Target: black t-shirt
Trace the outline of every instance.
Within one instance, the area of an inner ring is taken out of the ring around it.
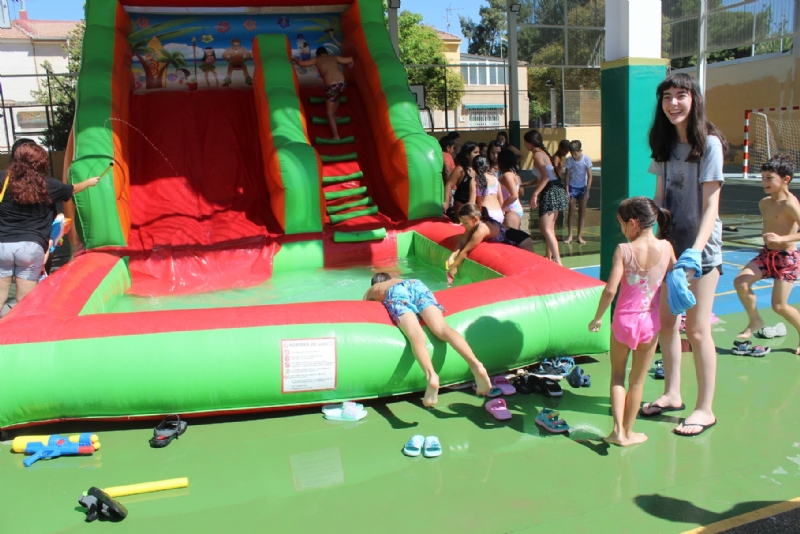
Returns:
[[[3,200],[0,204],[0,243],[37,242],[45,251],[49,242],[52,224],[56,215],[56,209],[55,202],[70,200],[73,194],[73,187],[48,176],[46,180],[49,202],[30,205],[19,204],[13,198],[11,191],[7,188]],[[0,191],[5,181],[6,172],[0,172]]]

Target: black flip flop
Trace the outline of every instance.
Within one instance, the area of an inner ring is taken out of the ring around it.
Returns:
[[[659,416],[667,412],[680,411],[685,410],[685,404],[682,403],[679,407],[663,407],[657,404],[651,403],[647,408],[655,408],[658,410],[655,412],[651,412],[649,413],[644,411],[644,407],[640,408],[639,413],[642,417],[654,417]]]
[[[701,427],[701,431],[696,433],[686,433],[678,431],[677,428],[673,430],[673,433],[680,436],[687,437],[694,437],[698,436],[702,434],[707,430],[716,425],[716,420],[712,423],[707,425],[682,423],[684,427],[690,426]]]
[[[154,448],[163,448],[170,444],[173,439],[176,439],[186,431],[187,426],[187,422],[180,419],[176,413],[168,416],[161,421],[158,426],[154,428],[154,437],[149,440],[150,446]]]

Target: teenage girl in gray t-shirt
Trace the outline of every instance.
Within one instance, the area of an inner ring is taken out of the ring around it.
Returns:
[[[712,408],[715,385],[716,365],[716,348],[711,333],[711,315],[715,291],[721,272],[722,225],[719,216],[720,193],[723,180],[722,166],[726,143],[724,137],[711,122],[705,118],[703,97],[695,80],[689,75],[680,73],[668,76],[658,87],[654,122],[649,137],[653,161],[650,166],[650,172],[657,175],[657,186],[654,200],[657,206],[669,210],[674,218],[667,239],[672,243],[676,256],[691,255],[690,249],[702,253],[702,271],[697,279],[693,270],[688,269],[689,287],[698,303],[686,313],[686,333],[692,346],[698,383],[698,396],[695,410],[674,429],[675,434],[687,436],[698,435],[717,423]],[[644,416],[655,416],[667,411],[679,411],[685,408],[681,398],[680,387],[681,342],[679,330],[680,316],[671,315],[666,298],[668,293],[662,290],[660,306],[661,327],[660,334],[665,376],[665,394],[655,401],[644,405],[640,413]]]

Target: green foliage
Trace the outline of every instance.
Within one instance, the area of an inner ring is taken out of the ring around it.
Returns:
[[[30,93],[37,103],[46,106],[53,104],[50,117],[50,126],[44,137],[46,145],[54,150],[65,150],[74,119],[75,111],[75,93],[77,82],[77,77],[55,77],[43,78],[39,89]],[[67,45],[62,45],[62,49],[68,54],[67,72],[72,73],[78,73],[81,65],[81,54],[83,38],[85,27],[85,21],[80,21],[73,30],[68,33]],[[41,66],[46,72],[53,73],[52,65],[46,60]]]
[[[428,106],[433,109],[452,109],[460,104],[464,87],[464,81],[459,72],[443,67],[413,67],[413,65],[446,65],[443,42],[434,28],[422,24],[422,15],[403,10],[399,16],[399,37],[400,59],[403,64],[407,66],[408,79],[410,84],[420,84],[425,86]]]
[[[507,54],[507,45],[502,42],[506,37],[506,25],[507,19],[506,6],[506,0],[486,0],[488,6],[483,6],[479,8],[480,22],[476,23],[469,17],[459,16],[462,33],[468,40],[468,53],[473,54],[498,57]]]

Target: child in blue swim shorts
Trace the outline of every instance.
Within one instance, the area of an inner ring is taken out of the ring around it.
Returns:
[[[418,279],[403,280],[382,272],[374,274],[370,287],[365,294],[364,299],[383,303],[393,321],[410,341],[413,354],[425,374],[428,385],[423,400],[425,406],[434,406],[438,401],[439,377],[434,371],[427,343],[427,339],[419,319],[424,320],[431,333],[439,339],[451,345],[466,361],[475,378],[477,395],[485,395],[492,388],[490,379],[484,367],[474,354],[464,338],[446,323],[443,316],[444,309],[436,300],[429,288]]]

